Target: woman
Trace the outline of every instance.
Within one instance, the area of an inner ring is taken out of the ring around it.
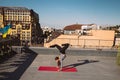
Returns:
[[[64,64],[62,64],[64,59],[66,58],[66,52],[65,52],[67,48],[68,48],[70,44],[66,43],[67,44],[62,44],[62,46],[57,45],[57,44],[50,46],[50,48],[56,47],[59,51],[61,54],[60,55],[60,59],[61,65],[60,70],[62,70],[62,65]]]

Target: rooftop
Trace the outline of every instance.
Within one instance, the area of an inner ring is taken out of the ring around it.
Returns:
[[[72,30],[81,29],[82,25],[83,24],[72,24],[74,25],[69,25],[64,27],[64,30]]]
[[[16,54],[15,56],[11,58],[7,61],[1,64],[0,65],[0,78],[4,80],[10,80],[8,79],[17,80],[119,80],[120,78],[120,67],[116,65],[116,57],[111,57],[99,56],[95,56],[85,55],[87,56],[81,55],[67,54],[67,58],[64,61],[64,66],[69,66],[73,67],[77,69],[77,72],[66,72],[48,71],[38,71],[38,68],[41,66],[56,66],[56,62],[54,60],[55,56],[59,54],[55,53],[56,51],[52,50],[54,49],[49,50],[53,52],[54,53],[48,52],[50,51],[43,48],[41,52],[41,50],[35,48],[34,50],[31,50],[25,53],[20,54]],[[94,53],[90,51],[86,51],[90,54],[94,54]],[[47,54],[43,54],[44,50]],[[101,53],[97,53],[95,54],[99,54]],[[38,53],[39,52],[39,54],[35,54]],[[40,50],[38,51],[36,50]],[[81,53],[81,50],[80,51]]]
[[[82,29],[82,26],[91,26],[95,24],[73,24],[71,25],[66,26],[65,25],[64,30],[73,30]]]

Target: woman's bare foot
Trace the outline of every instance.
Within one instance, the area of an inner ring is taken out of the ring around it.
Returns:
[[[59,72],[62,71],[62,68],[59,68],[58,70]]]

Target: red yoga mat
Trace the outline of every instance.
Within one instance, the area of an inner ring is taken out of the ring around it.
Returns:
[[[53,66],[41,66],[37,69],[40,71],[58,71],[58,68]],[[64,72],[77,72],[77,69],[73,67],[63,67],[61,71]]]

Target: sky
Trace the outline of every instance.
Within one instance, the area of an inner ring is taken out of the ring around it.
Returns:
[[[25,7],[29,9],[33,9],[35,12],[39,14],[40,23],[42,27],[44,26],[48,26],[56,28],[62,28],[67,25],[76,24],[89,24],[93,23],[99,25],[120,25],[120,0],[0,0],[0,6],[6,6],[21,7]]]

